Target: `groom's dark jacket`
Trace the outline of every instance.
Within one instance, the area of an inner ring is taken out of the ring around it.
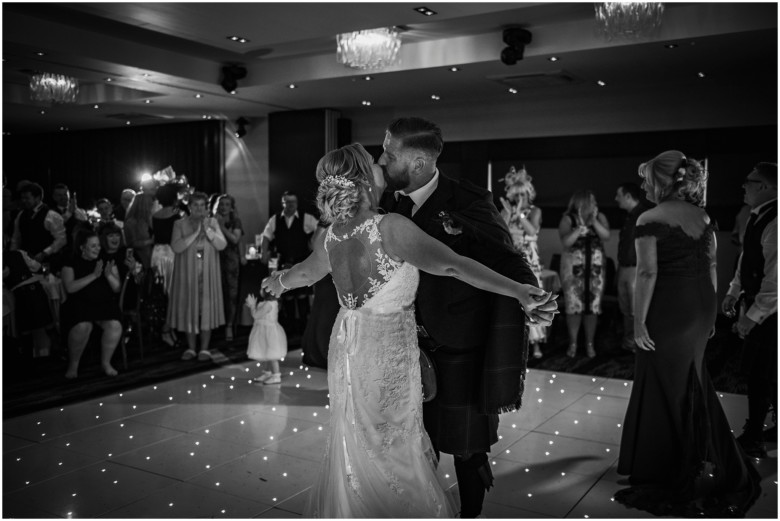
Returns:
[[[482,291],[451,277],[436,276],[421,272],[416,302],[417,319],[430,336],[430,340],[421,339],[421,346],[436,346],[432,354],[438,370],[438,393],[435,399],[424,404],[424,419],[425,427],[436,448],[444,453],[459,454],[489,451],[491,445],[497,441],[498,413],[519,408],[522,394],[527,357],[527,332],[524,313],[517,300]],[[466,181],[456,181],[439,173],[438,187],[411,219],[425,232],[447,245],[459,254],[471,258],[516,281],[538,286],[538,281],[522,255],[514,249],[509,231],[493,202],[491,193]],[[385,211],[392,212],[397,204],[393,193],[385,193],[380,204]]]

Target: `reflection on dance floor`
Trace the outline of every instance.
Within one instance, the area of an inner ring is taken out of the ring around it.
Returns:
[[[259,372],[256,362],[226,365],[218,369],[119,394],[38,412],[3,422],[3,517],[225,518],[299,518],[325,446],[329,417],[326,372],[300,365],[301,351],[292,351],[283,363],[283,384],[264,386],[250,382]],[[494,488],[488,493],[483,514],[488,518],[588,517],[593,518],[652,517],[610,501],[613,493],[626,486],[624,477],[615,474],[622,422],[631,386],[629,381],[535,370],[529,370],[522,410],[501,416],[500,439],[490,454],[496,479]],[[777,445],[771,445],[770,458],[759,462],[763,492],[748,517],[777,518]],[[738,432],[746,414],[746,396],[724,394],[720,397],[732,427]],[[453,460],[445,454],[441,463],[457,497]]]

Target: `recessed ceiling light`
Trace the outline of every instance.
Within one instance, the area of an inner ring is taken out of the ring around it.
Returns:
[[[512,94],[516,94],[518,92],[517,89],[513,88],[509,88],[508,91],[508,92]]]
[[[607,85],[606,84],[604,81],[600,80],[599,79],[596,83],[600,86],[602,87]]]
[[[38,56],[44,56],[47,55],[43,52],[36,52],[35,54]]]
[[[110,77],[108,77],[104,79],[106,80],[104,81],[108,82],[112,82],[114,80]]]
[[[362,100],[362,105],[367,106],[371,106],[371,101],[364,100],[363,102]]]
[[[146,78],[150,77],[151,75],[147,73],[143,73],[143,77]]]
[[[130,121],[126,121],[126,125],[131,125],[131,122]]]
[[[449,70],[452,72],[457,72],[461,70],[459,67],[456,67],[454,66],[449,68]]]
[[[676,44],[667,44],[666,43],[665,48],[669,49],[673,49],[678,47],[678,45]]]
[[[697,75],[699,78],[704,78],[706,76],[705,73],[701,72],[698,72]]]
[[[297,85],[293,83],[292,83],[288,85],[288,88],[293,89],[297,88]]]
[[[235,95],[236,94],[236,90],[231,90],[230,93],[231,95]]]
[[[373,80],[373,77],[369,75],[370,76],[365,76],[364,79],[365,81],[369,81]]]
[[[437,14],[436,12],[424,6],[419,7],[413,9],[416,11],[422,14],[427,16],[431,16]]]
[[[97,104],[96,104],[92,107],[95,109],[99,109],[99,105]]]
[[[556,56],[552,56],[548,58],[549,61],[554,62],[558,61],[560,59]]]
[[[147,99],[143,101],[145,102],[143,103],[147,104],[151,104],[152,102],[152,100]]]
[[[431,94],[431,99],[434,100],[440,100],[440,96],[433,94],[432,96]]]
[[[46,113],[45,110],[40,110],[40,114],[43,115],[47,114]]]
[[[234,41],[240,43],[247,43],[251,40],[249,40],[243,37],[237,36],[227,36],[226,38],[232,41]]]
[[[194,95],[194,97],[199,99],[203,97],[203,95],[199,93],[198,93]]]

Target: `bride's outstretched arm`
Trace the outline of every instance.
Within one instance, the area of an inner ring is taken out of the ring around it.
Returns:
[[[313,241],[313,250],[307,259],[295,265],[288,270],[278,271],[263,281],[262,288],[267,290],[276,296],[281,295],[284,291],[314,284],[330,272],[330,267],[327,252],[325,251],[324,244],[326,234],[322,233],[316,236]]]
[[[389,255],[398,257],[426,272],[434,275],[454,277],[480,289],[517,299],[527,311],[547,302],[551,295],[539,288],[514,281],[490,269],[476,261],[458,254],[444,244],[425,233],[410,220],[397,214],[388,214],[382,221],[383,246]]]

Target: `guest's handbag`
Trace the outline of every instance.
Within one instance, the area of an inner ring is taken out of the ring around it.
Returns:
[[[423,402],[428,402],[434,399],[437,393],[437,378],[436,367],[432,358],[429,353],[422,348],[419,348],[420,358],[419,360],[421,372],[421,378],[423,390]]]

